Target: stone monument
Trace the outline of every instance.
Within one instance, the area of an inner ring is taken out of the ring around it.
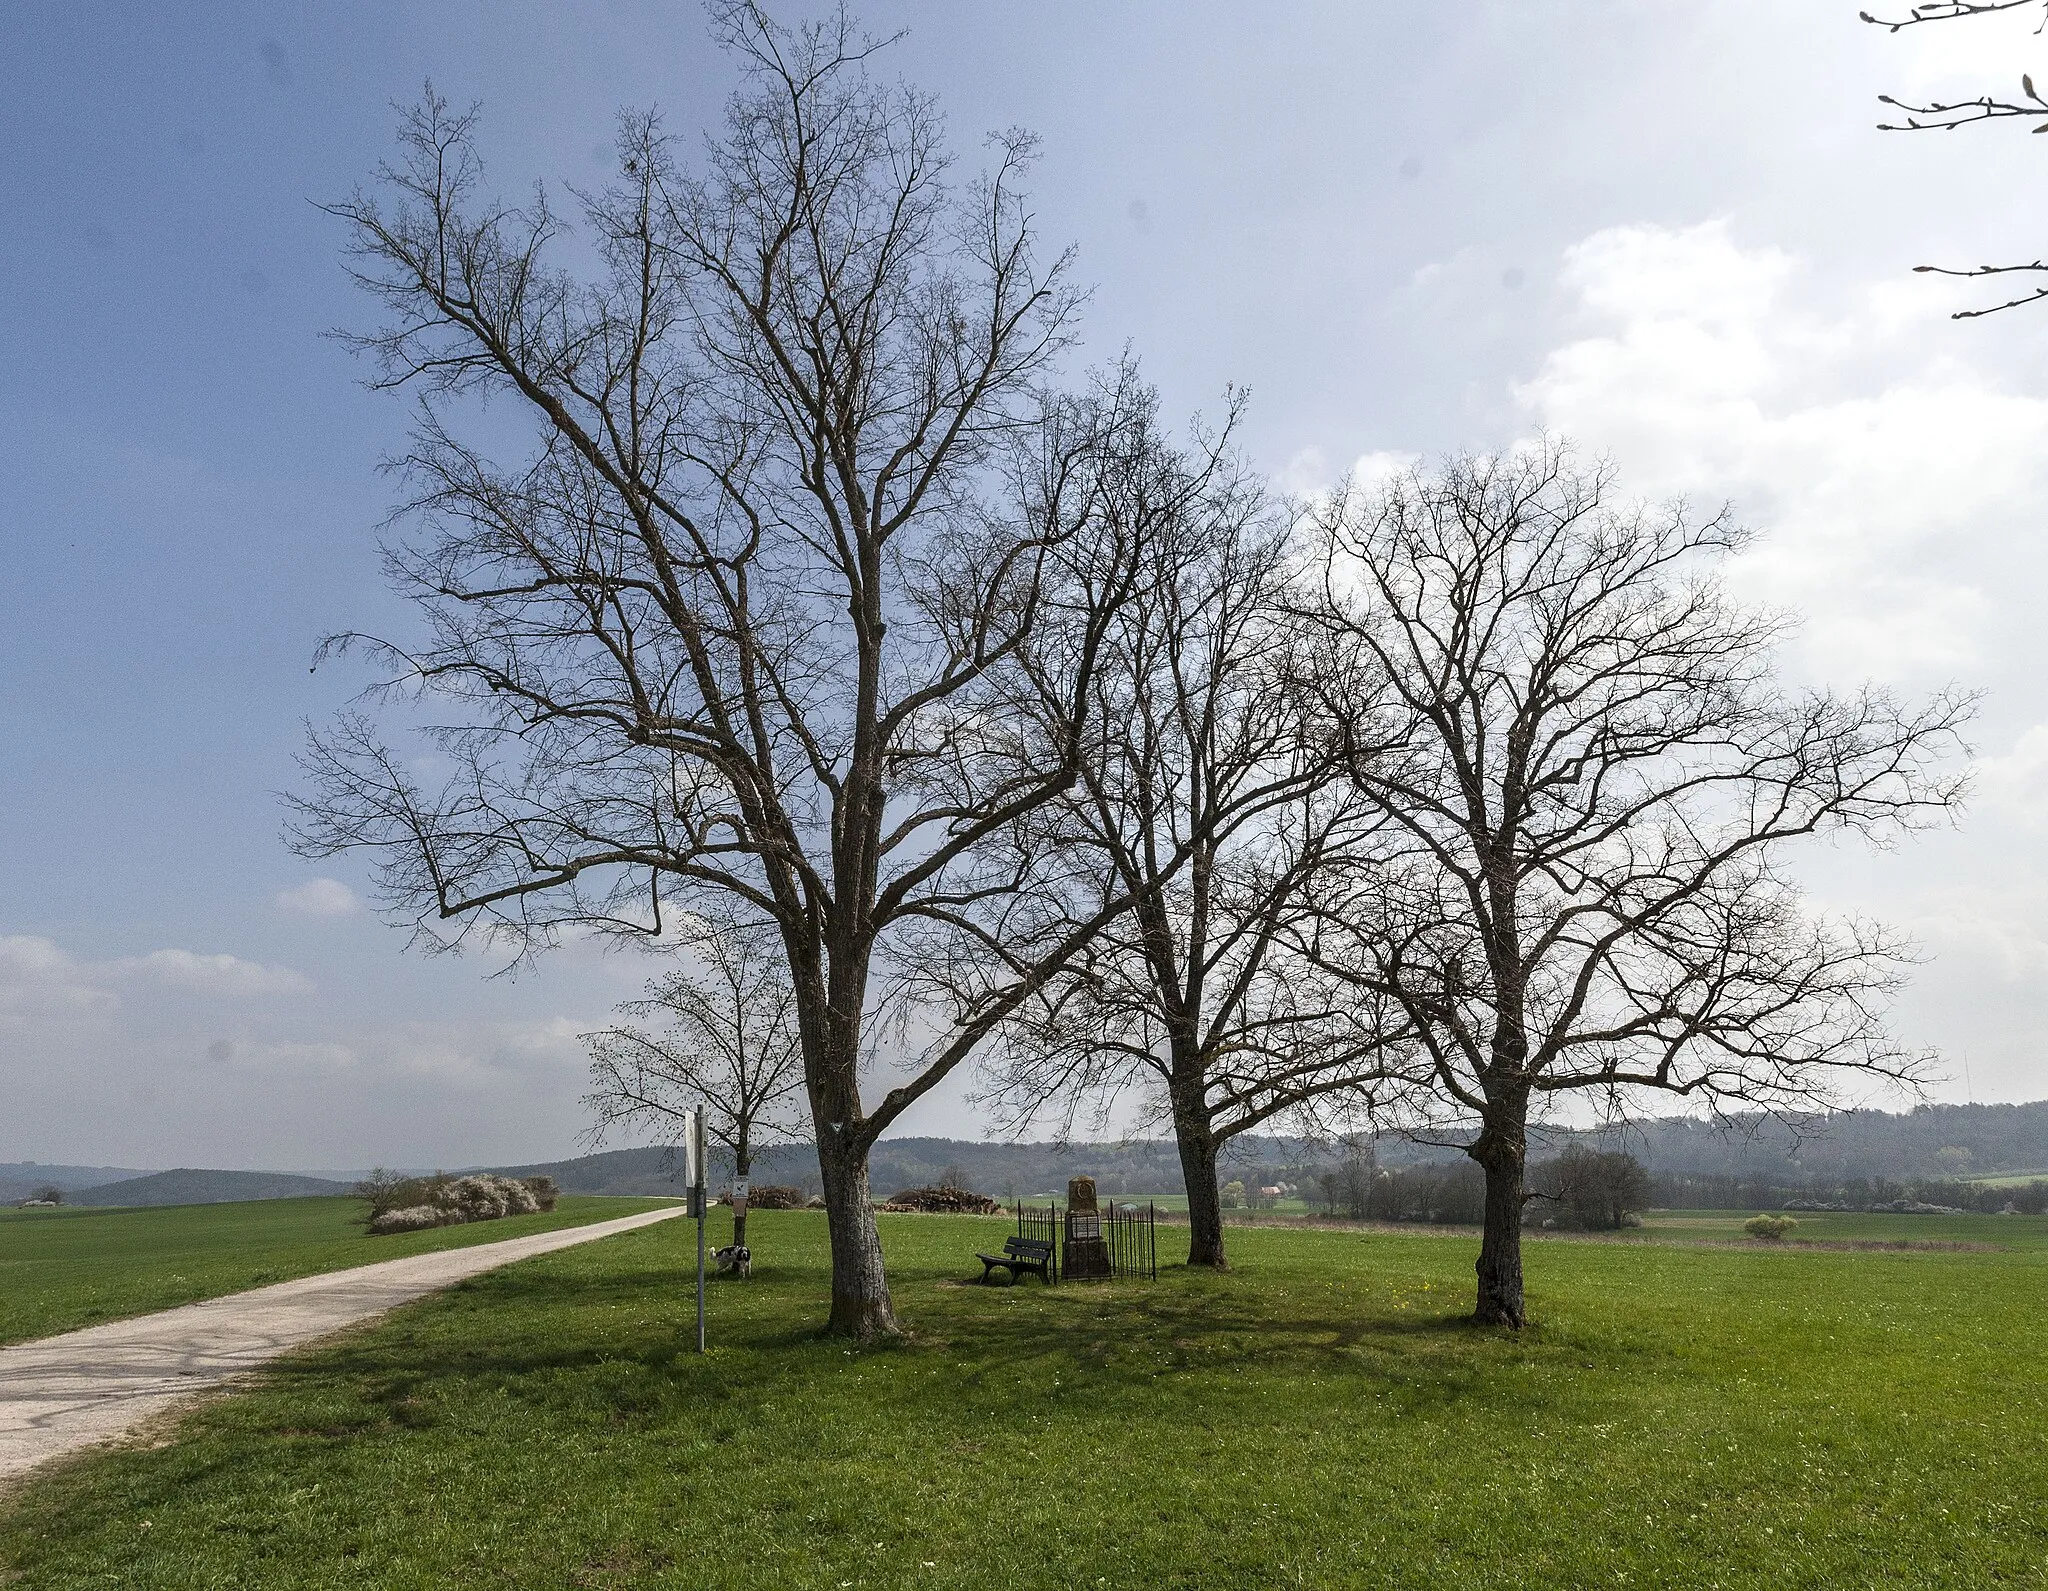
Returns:
[[[1113,1274],[1107,1244],[1103,1234],[1094,1181],[1088,1175],[1069,1179],[1068,1206],[1065,1218],[1065,1240],[1061,1268],[1065,1277],[1076,1280],[1106,1278]]]

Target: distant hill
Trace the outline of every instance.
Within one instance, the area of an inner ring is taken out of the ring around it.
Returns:
[[[1662,1118],[1598,1130],[1531,1129],[1531,1155],[1544,1158],[1574,1141],[1628,1149],[1660,1176],[1729,1177],[1785,1185],[1866,1178],[1951,1178],[2048,1171],[2048,1101],[2016,1105],[1927,1105],[1907,1112],[1859,1111],[1800,1118],[1789,1125],[1754,1117],[1721,1127],[1689,1118]],[[939,1181],[948,1167],[957,1167],[970,1188],[1000,1197],[1044,1195],[1081,1173],[1094,1176],[1102,1193],[1124,1196],[1169,1195],[1183,1191],[1177,1153],[1166,1139],[1074,1144],[988,1142],[924,1137],[883,1140],[870,1155],[871,1186],[877,1197]],[[47,1183],[63,1187],[67,1203],[96,1206],[207,1203],[348,1193],[348,1181],[282,1173],[185,1169],[155,1172],[0,1162],[0,1202],[17,1202]],[[550,1174],[566,1192],[618,1196],[677,1196],[681,1191],[670,1149],[642,1146],[548,1162],[486,1168],[513,1175]],[[1235,1141],[1225,1152],[1226,1175],[1252,1181],[1333,1161],[1338,1151],[1290,1137],[1251,1137]],[[814,1148],[801,1142],[756,1154],[753,1179],[819,1190]],[[1375,1146],[1382,1166],[1460,1157],[1456,1149],[1386,1138]],[[727,1162],[713,1164],[714,1183],[730,1175]]]
[[[1531,1129],[1531,1156],[1546,1157],[1575,1141],[1628,1149],[1658,1174],[1731,1177],[1785,1184],[1867,1178],[1967,1177],[2048,1169],[2048,1101],[2017,1105],[1928,1105],[1906,1112],[1858,1111],[1795,1118],[1790,1124],[1753,1116],[1720,1126],[1690,1118],[1659,1118],[1598,1130]],[[948,1165],[959,1168],[971,1188],[1002,1197],[1062,1190],[1068,1178],[1086,1172],[1106,1195],[1178,1194],[1183,1188],[1177,1155],[1170,1141],[1149,1139],[1068,1145],[905,1138],[878,1142],[870,1158],[871,1186],[877,1196],[938,1181]],[[615,1151],[542,1165],[497,1168],[514,1174],[552,1174],[566,1190],[610,1194],[672,1194],[678,1191],[667,1149],[647,1148]],[[1235,1140],[1224,1152],[1226,1175],[1251,1181],[1330,1162],[1340,1151],[1294,1138],[1260,1136]],[[756,1157],[754,1179],[818,1190],[815,1152],[808,1143],[781,1147]],[[1388,1138],[1375,1145],[1382,1166],[1462,1158],[1457,1149]],[[713,1179],[721,1182],[730,1170],[719,1163]]]
[[[682,1189],[676,1178],[672,1150],[652,1147],[601,1152],[566,1160],[525,1165],[484,1167],[500,1174],[517,1177],[551,1175],[563,1192],[615,1196],[680,1196]]]
[[[27,1162],[0,1163],[0,1186],[24,1185],[35,1188],[53,1185],[65,1190],[81,1189],[149,1174],[141,1168],[94,1167]]]
[[[930,1138],[881,1140],[870,1156],[870,1184],[877,1197],[940,1181],[945,1168],[957,1165],[975,1190],[1006,1197],[1063,1190],[1068,1177],[1092,1174],[1105,1194],[1170,1194],[1182,1190],[1177,1153],[1170,1141],[1152,1140],[1062,1146],[1044,1143],[1009,1144]],[[564,1161],[488,1168],[510,1176],[551,1175],[566,1192],[613,1195],[674,1196],[681,1193],[672,1150],[654,1147],[608,1151]],[[815,1193],[820,1185],[815,1149],[807,1143],[778,1146],[755,1154],[751,1176],[756,1183],[784,1183]],[[713,1156],[712,1181],[722,1183],[731,1173],[731,1158],[721,1152]]]
[[[282,1173],[179,1168],[65,1193],[66,1204],[85,1206],[162,1206],[234,1202],[349,1193],[350,1184]]]
[[[1787,1122],[1741,1117],[1726,1128],[1687,1118],[1662,1118],[1588,1134],[1541,1133],[1540,1140],[1554,1146],[1574,1136],[1628,1149],[1658,1173],[1752,1178],[1783,1181],[1979,1176],[2048,1169],[2048,1100],[2023,1104],[1935,1104],[1900,1113],[1868,1110],[1796,1117]]]

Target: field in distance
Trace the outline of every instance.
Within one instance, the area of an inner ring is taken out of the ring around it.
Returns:
[[[1905,1246],[1964,1245],[2033,1254],[2048,1252],[2048,1217],[1971,1215],[1903,1215],[1887,1213],[1786,1211],[1794,1223],[1781,1246],[1859,1247],[1868,1245]],[[1759,1247],[1742,1230],[1743,1223],[1759,1211],[1744,1209],[1725,1211],[1687,1210],[1647,1212],[1643,1227],[1612,1234],[1616,1240],[1632,1237],[1660,1242],[1723,1242]]]
[[[1472,1236],[1265,1225],[1233,1229],[1231,1274],[1164,1270],[1157,1284],[961,1286],[1008,1227],[1000,1218],[880,1217],[908,1342],[868,1352],[820,1336],[829,1278],[823,1217],[792,1211],[755,1216],[756,1279],[714,1287],[709,1357],[692,1353],[694,1232],[675,1222],[497,1271],[289,1361],[246,1393],[202,1406],[160,1447],[99,1454],[32,1480],[0,1517],[0,1562],[25,1588],[332,1587],[836,1588],[841,1586],[1454,1587],[1909,1588],[2041,1584],[2048,1557],[2048,1390],[2029,1370],[2048,1348],[2040,1295],[2048,1267],[2031,1218],[1816,1218],[1841,1237],[1957,1237],[1986,1247],[1878,1251],[1723,1244],[1738,1215],[1687,1214],[1675,1241],[1542,1240],[1529,1245],[1531,1329],[1517,1336],[1471,1329]]]
[[[357,1223],[364,1207],[354,1199],[325,1197],[151,1208],[0,1210],[0,1343],[16,1342],[303,1276],[418,1253],[465,1246],[630,1214],[673,1201],[563,1196],[555,1212],[371,1239]]]

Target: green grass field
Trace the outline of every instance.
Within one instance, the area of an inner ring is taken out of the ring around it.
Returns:
[[[554,1213],[384,1237],[369,1238],[355,1222],[364,1208],[353,1199],[323,1197],[175,1207],[0,1210],[0,1343],[19,1341],[302,1276],[427,1251],[463,1246],[629,1214],[669,1201],[572,1197],[563,1197]]]
[[[1839,1241],[1950,1240],[1998,1247],[1903,1251],[1736,1247],[1709,1223],[1654,1241],[1538,1240],[1528,1246],[1533,1328],[1516,1337],[1466,1326],[1474,1246],[1469,1236],[1250,1227],[1234,1232],[1231,1275],[1163,1274],[1157,1283],[985,1289],[956,1285],[1004,1224],[943,1216],[882,1218],[909,1343],[863,1352],[820,1337],[826,1271],[822,1218],[795,1212],[756,1216],[757,1279],[714,1288],[711,1355],[690,1354],[692,1231],[679,1221],[498,1271],[290,1361],[253,1390],[200,1408],[168,1444],[95,1456],[38,1476],[0,1517],[0,1557],[24,1588],[707,1587],[1955,1587],[2048,1585],[2048,1403],[2042,1383],[2048,1221],[1840,1217]]]
[[[1852,1212],[1791,1212],[1796,1224],[1786,1239],[1787,1246],[1892,1244],[1919,1245],[1959,1244],[2033,1253],[2048,1251],[2048,1217],[1964,1215],[1948,1216],[1906,1216]],[[1651,1211],[1638,1235],[1660,1242],[1750,1243],[1740,1227],[1755,1211]]]
[[[2048,1180],[2048,1170],[2033,1170],[1973,1176],[1963,1179],[1971,1183],[1983,1186],[2000,1187],[2022,1186],[2038,1180]]]

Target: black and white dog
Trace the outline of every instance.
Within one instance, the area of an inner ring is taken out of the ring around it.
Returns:
[[[740,1245],[730,1245],[715,1249],[711,1254],[720,1274],[734,1274],[741,1279],[749,1279],[751,1275],[751,1253],[748,1247]]]

